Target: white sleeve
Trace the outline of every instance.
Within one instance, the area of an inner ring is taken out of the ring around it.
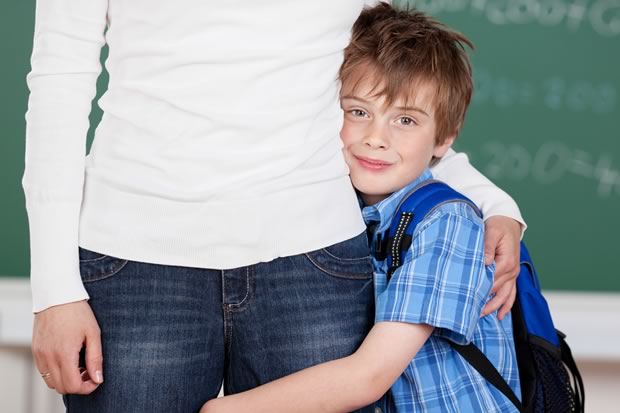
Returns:
[[[433,176],[437,179],[445,182],[455,189],[464,194],[478,205],[481,209],[484,215],[485,220],[491,217],[500,215],[509,217],[521,223],[524,232],[526,228],[526,224],[516,203],[508,194],[499,188],[470,164],[467,155],[463,153],[457,153],[453,149],[449,149],[445,156],[431,169]]]
[[[78,247],[78,227],[83,188],[86,138],[92,101],[96,94],[96,80],[101,71],[100,52],[105,42],[104,33],[107,22],[108,0],[37,0],[36,6],[35,28],[30,72],[26,79],[30,91],[27,114],[25,169],[22,183],[24,188],[30,231],[31,279],[34,312],[39,312],[51,306],[89,298],[79,275]]]

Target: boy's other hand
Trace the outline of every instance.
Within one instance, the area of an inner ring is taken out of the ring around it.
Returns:
[[[221,397],[212,399],[205,403],[201,409],[200,409],[199,413],[242,413],[247,411],[251,411],[246,407],[248,406],[243,407],[240,405],[235,406],[234,403],[229,403],[235,396],[228,396],[226,397]]]
[[[213,403],[212,401],[208,401],[208,402],[204,404],[202,408],[200,409],[199,413],[216,413],[217,409],[213,407]]]
[[[501,216],[493,216],[485,221],[485,264],[489,265],[495,260],[496,266],[494,284],[492,290],[496,296],[487,303],[481,315],[485,316],[499,309],[498,318],[502,319],[510,312],[516,297],[516,280],[520,267],[520,240],[522,232],[521,224],[512,218]]]

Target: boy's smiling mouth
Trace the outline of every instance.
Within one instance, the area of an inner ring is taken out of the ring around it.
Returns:
[[[381,160],[357,155],[353,155],[354,157],[363,168],[374,170],[381,170],[390,167],[392,163],[385,161]]]

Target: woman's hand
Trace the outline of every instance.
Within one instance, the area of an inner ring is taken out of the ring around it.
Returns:
[[[61,394],[90,394],[103,382],[102,367],[103,362],[99,327],[89,304],[85,301],[79,301],[49,308],[36,314],[34,319],[32,349],[36,365],[43,379],[49,388],[54,389]],[[79,357],[82,347],[85,347],[86,370],[79,368]]]
[[[521,224],[513,219],[505,216],[493,216],[485,221],[485,264],[488,265],[495,261],[496,265],[494,284],[492,290],[496,295],[483,309],[482,316],[485,316],[499,309],[498,318],[503,319],[510,311],[515,301],[516,295],[516,280],[520,267],[520,242],[522,231]]]

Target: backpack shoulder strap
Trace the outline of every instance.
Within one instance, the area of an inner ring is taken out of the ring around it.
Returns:
[[[481,213],[474,203],[466,197],[442,182],[434,180],[429,180],[411,189],[403,198],[396,209],[389,228],[384,234],[377,234],[375,257],[380,261],[387,259],[388,269],[388,280],[397,268],[401,265],[404,255],[410,246],[415,229],[419,223],[439,206],[452,202],[464,202],[470,205],[481,217]]]
[[[472,343],[465,345],[461,345],[449,340],[448,340],[452,348],[457,352],[489,382],[511,401],[520,412],[525,412],[524,406],[505,380],[491,362],[481,350]]]

